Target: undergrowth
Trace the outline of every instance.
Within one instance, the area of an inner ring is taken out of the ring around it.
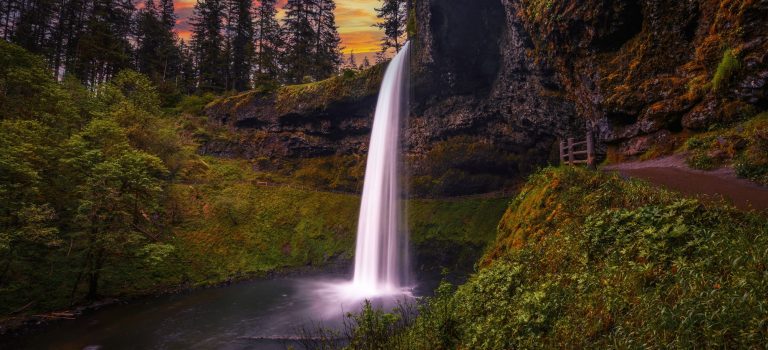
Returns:
[[[497,241],[480,263],[481,269],[453,293],[451,285],[442,285],[434,297],[426,299],[420,315],[409,327],[388,338],[387,349],[620,348],[761,348],[768,334],[768,269],[768,220],[756,213],[744,213],[724,205],[706,205],[637,181],[627,181],[616,175],[569,168],[544,170],[532,176],[521,194],[513,201],[499,226]]]
[[[725,165],[732,164],[738,175],[764,185],[768,185],[768,112],[764,112],[731,128],[708,132],[689,138],[685,145],[685,149],[688,153],[686,160],[691,167],[704,170],[711,170]]]

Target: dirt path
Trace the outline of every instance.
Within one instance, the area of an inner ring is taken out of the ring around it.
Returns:
[[[650,161],[627,163],[603,167],[602,170],[619,172],[622,176],[640,178],[658,185],[706,200],[717,200],[724,199],[733,204],[738,208],[744,210],[750,210],[755,209],[759,211],[768,210],[768,187],[760,186],[750,181],[738,178],[732,169],[726,168],[713,171],[702,171],[691,169],[686,165],[682,156],[677,155]]]

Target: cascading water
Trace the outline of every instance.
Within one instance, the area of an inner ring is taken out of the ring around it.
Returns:
[[[393,59],[386,70],[379,94],[370,141],[357,233],[353,287],[355,294],[366,296],[395,293],[399,292],[407,281],[408,261],[408,239],[401,213],[400,158],[400,136],[401,118],[406,112],[408,107],[410,44],[406,43],[401,50]]]

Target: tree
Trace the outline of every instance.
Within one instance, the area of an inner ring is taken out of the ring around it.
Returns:
[[[340,50],[340,39],[335,21],[335,2],[331,0],[289,0],[286,6],[286,17],[284,21],[284,29],[286,48],[284,64],[286,69],[286,80],[291,83],[298,83],[304,81],[306,77],[316,80],[324,79],[337,72],[342,62]]]
[[[314,7],[314,0],[289,0],[284,8],[285,16],[283,28],[285,47],[285,51],[283,63],[285,70],[285,80],[289,83],[301,83],[304,79],[304,77],[311,76],[313,72],[313,57],[316,45],[316,34],[311,21],[311,17]]]
[[[233,37],[231,41],[232,49],[232,62],[231,67],[232,87],[238,91],[242,91],[250,89],[251,85],[251,72],[254,53],[254,28],[251,15],[252,7],[252,0],[230,0],[232,3],[229,15],[229,21],[233,31]]]
[[[384,31],[384,36],[381,42],[381,49],[385,52],[391,48],[398,52],[404,43],[405,39],[407,15],[408,14],[407,3],[405,0],[381,0],[383,5],[379,8],[376,8],[377,16],[382,21],[374,25]]]
[[[316,0],[316,43],[315,72],[314,76],[317,80],[324,79],[336,73],[343,62],[340,45],[341,41],[335,21],[335,13],[336,6],[334,0]]]
[[[357,69],[358,66],[357,65],[354,51],[353,49],[350,53],[350,55],[348,61],[348,66],[353,69]]]
[[[52,23],[55,16],[56,12],[60,11],[57,2],[53,0],[35,0],[33,1],[27,1],[15,2],[18,6],[17,10],[18,16],[13,31],[11,41],[19,45],[32,52],[45,55],[46,57],[50,57],[51,51],[51,41]]]
[[[371,68],[370,67],[371,65],[368,57],[366,56],[365,56],[362,63],[360,68],[363,69]]]
[[[138,71],[151,77],[155,80],[160,81],[163,74],[163,58],[159,56],[164,34],[164,27],[158,15],[156,6],[153,0],[147,0],[143,9],[138,13],[137,26],[137,39],[138,43],[136,51],[136,66]]]
[[[197,0],[191,22],[193,28],[192,33],[192,49],[195,59],[198,82],[198,89],[206,91],[223,91],[226,87],[226,69],[227,62],[226,57],[222,51],[222,43],[224,38],[222,34],[222,22],[224,10],[221,0]]]
[[[131,63],[132,49],[129,39],[131,31],[132,17],[134,6],[132,0],[95,0],[83,34],[76,43],[76,51],[73,64],[67,69],[73,71],[86,85],[92,88],[107,81],[120,70],[130,67]]]
[[[164,28],[168,31],[173,31],[176,23],[176,18],[174,4],[173,0],[161,0],[160,11],[160,19],[162,23]]]
[[[276,0],[262,0],[255,10],[255,57],[254,61],[255,65],[255,80],[257,84],[264,83],[270,84],[278,80],[280,73],[280,62],[279,64],[280,53],[283,43],[281,29],[276,17],[277,11],[275,7]]]
[[[179,74],[176,78],[176,84],[181,92],[188,94],[191,94],[195,92],[197,88],[197,76],[194,61],[194,55],[191,49],[183,39],[179,43],[179,49],[180,61]]]

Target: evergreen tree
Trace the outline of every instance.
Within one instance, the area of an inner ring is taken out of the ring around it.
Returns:
[[[238,91],[243,91],[251,88],[251,81],[250,77],[254,52],[254,29],[251,15],[252,7],[252,0],[230,0],[232,3],[230,17],[230,24],[233,30],[233,36],[231,41],[232,55],[231,73],[232,81],[232,87]]]
[[[342,61],[341,49],[340,45],[341,41],[335,21],[335,13],[336,5],[334,0],[316,0],[316,32],[315,69],[314,76],[316,80],[324,79],[336,73],[341,65]]]
[[[121,70],[130,67],[131,63],[132,51],[130,40],[132,16],[135,9],[132,0],[95,0],[81,37],[76,42],[69,44],[74,46],[76,50],[72,64],[68,65],[67,70],[75,74],[88,86],[92,88],[99,84],[105,82]]]
[[[180,72],[181,59],[179,46],[177,44],[179,40],[176,33],[174,31],[176,18],[173,0],[161,0],[160,5],[160,20],[163,29],[161,37],[161,41],[158,54],[161,58],[162,64],[162,80],[164,83],[175,80]]]
[[[15,3],[18,7],[16,12],[17,17],[11,41],[34,53],[42,54],[50,58],[51,50],[49,45],[51,37],[52,26],[51,25],[55,17],[55,13],[59,11],[58,7],[58,3],[53,0],[13,1],[9,1],[9,3]]]
[[[361,65],[360,69],[365,69],[370,68],[371,65],[369,60],[367,56],[365,56]]]
[[[255,80],[257,84],[266,83],[271,83],[277,81],[280,74],[280,66],[279,59],[282,46],[281,29],[276,17],[277,11],[275,7],[276,0],[261,0],[255,11],[255,56],[254,60],[255,66]]]
[[[136,54],[136,69],[149,77],[160,89],[162,96],[169,97],[177,94],[177,89],[174,78],[179,74],[180,56],[176,41],[176,36],[171,25],[174,20],[173,7],[172,1],[163,0],[159,9],[152,0],[147,0],[144,7],[138,14],[136,22],[136,39],[137,43]]]
[[[379,8],[376,8],[377,16],[382,21],[374,25],[384,31],[384,36],[381,42],[381,49],[385,52],[391,48],[398,52],[405,42],[404,36],[405,36],[407,16],[407,4],[405,0],[381,0],[383,5]]]
[[[162,23],[164,27],[167,31],[173,31],[176,22],[176,18],[174,4],[173,0],[161,0],[160,7],[160,18]]]
[[[191,94],[195,92],[197,88],[197,78],[194,61],[194,55],[192,51],[185,41],[181,40],[179,44],[180,63],[179,74],[176,78],[176,83],[179,89],[182,93]]]
[[[192,40],[192,49],[196,66],[198,82],[198,89],[209,91],[223,91],[226,87],[226,70],[227,61],[222,50],[222,43],[224,38],[222,34],[222,21],[224,13],[224,8],[221,0],[198,0],[195,6],[193,17],[191,21],[193,29]]]
[[[349,59],[348,62],[348,66],[353,69],[355,69],[358,67],[356,61],[354,51],[353,49],[350,53]]]
[[[158,55],[160,48],[164,29],[157,12],[157,9],[153,0],[147,0],[143,9],[139,12],[137,20],[137,38],[136,61],[138,70],[157,82],[162,66],[162,60]]]
[[[316,46],[316,34],[311,21],[315,3],[315,0],[288,0],[285,8],[285,16],[283,30],[285,45],[285,53],[283,57],[283,64],[285,68],[284,77],[288,83],[300,83],[304,81],[304,78],[312,75],[314,62],[313,58],[314,50]]]
[[[286,45],[284,60],[286,80],[291,83],[296,83],[304,81],[306,77],[316,80],[324,79],[337,72],[342,62],[340,50],[340,39],[335,21],[335,2],[331,0],[289,0],[286,6],[286,17],[284,21],[284,29]]]

